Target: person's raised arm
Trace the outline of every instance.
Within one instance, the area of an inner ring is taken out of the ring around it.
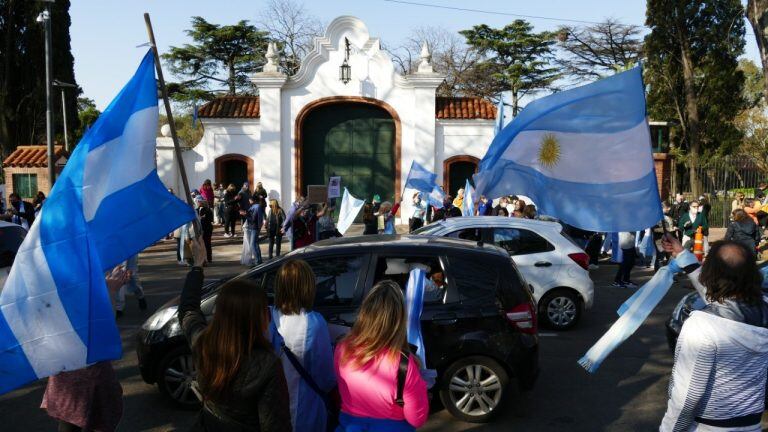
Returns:
[[[191,240],[192,244],[193,258],[193,267],[187,274],[181,296],[178,312],[180,325],[191,345],[194,345],[199,333],[206,325],[205,317],[200,308],[201,298],[201,293],[204,279],[204,275],[202,267],[206,258],[206,251],[201,236]]]

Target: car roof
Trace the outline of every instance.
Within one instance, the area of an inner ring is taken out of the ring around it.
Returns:
[[[327,251],[340,252],[347,250],[377,248],[385,247],[389,249],[410,248],[430,248],[451,249],[464,252],[470,251],[481,253],[486,253],[508,258],[509,254],[503,249],[491,244],[480,244],[470,241],[450,238],[418,235],[361,235],[363,236],[343,237],[319,241],[302,249],[305,252]]]
[[[533,229],[551,229],[562,230],[562,226],[559,222],[523,218],[496,216],[470,216],[466,217],[457,217],[445,219],[436,223],[448,228],[498,226],[513,226],[517,227],[524,226]]]

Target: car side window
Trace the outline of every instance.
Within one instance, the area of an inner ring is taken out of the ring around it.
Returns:
[[[462,230],[454,231],[448,234],[447,237],[461,239],[465,240],[478,241],[480,240],[481,233],[481,229],[477,228],[468,228]]]
[[[480,261],[463,256],[450,256],[450,269],[449,274],[458,290],[460,297],[462,301],[482,298],[495,295],[499,279],[499,273],[496,267]]]
[[[374,284],[382,280],[388,279],[397,282],[401,289],[405,292],[410,275],[411,270],[417,268],[421,268],[425,270],[426,274],[424,297],[424,304],[441,304],[451,302],[447,288],[447,280],[445,270],[440,258],[435,256],[429,257],[390,257],[380,256],[377,260],[374,280]]]
[[[307,260],[315,275],[316,281],[316,295],[315,306],[329,305],[334,306],[352,304],[363,267],[367,263],[366,256],[338,256],[324,257]]]
[[[494,228],[494,244],[508,251],[509,255],[521,255],[546,252],[556,249],[547,240],[530,230],[514,228]]]

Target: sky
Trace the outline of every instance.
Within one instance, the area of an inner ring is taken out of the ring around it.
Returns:
[[[232,24],[242,19],[257,22],[266,5],[264,0],[73,0],[70,11],[72,22],[70,30],[72,49],[75,60],[75,77],[85,96],[95,100],[98,108],[103,110],[133,74],[147,48],[136,48],[148,41],[143,18],[144,11],[150,13],[160,53],[167,52],[169,46],[177,46],[190,42],[185,33],[192,16],[201,16],[210,22],[220,24]],[[380,0],[305,0],[304,5],[308,12],[326,24],[341,15],[352,15],[361,19],[367,24],[370,34],[390,46],[399,46],[413,29],[424,26],[437,26],[457,31],[479,24],[500,27],[519,17],[504,14],[520,14],[556,19],[528,18],[537,31],[552,30],[563,24],[577,24],[565,20],[601,21],[607,18],[614,18],[624,23],[642,25],[645,18],[646,0],[553,0],[539,1],[503,0],[413,0],[413,2],[497,12],[495,14],[434,8]],[[746,56],[759,64],[756,42],[747,23]],[[166,75],[166,80],[174,79]]]

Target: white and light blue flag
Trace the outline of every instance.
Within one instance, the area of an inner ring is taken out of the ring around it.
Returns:
[[[641,69],[636,68],[575,89],[553,94],[532,102],[494,138],[474,177],[477,193],[489,197],[500,197],[511,193],[527,195],[538,204],[540,214],[553,216],[568,224],[586,230],[602,232],[634,231],[654,225],[663,217],[651,149]],[[616,208],[633,208],[631,217]]]
[[[494,135],[498,135],[503,129],[504,125],[504,101],[503,92],[499,96],[499,101],[497,107],[497,117],[494,128]]]
[[[345,186],[339,212],[339,216],[337,224],[337,229],[343,236],[352,224],[362,208],[365,202],[364,200],[358,199],[350,194]]]
[[[404,188],[409,188],[426,193],[430,193],[437,184],[436,182],[437,176],[415,161],[413,161],[409,172],[406,181]]]
[[[475,211],[474,199],[475,192],[467,178],[465,185],[464,192],[464,197],[462,203],[462,207],[461,211],[463,216],[474,216]]]
[[[155,142],[158,120],[157,90],[153,55],[148,51],[136,73],[80,141],[55,184],[42,210],[20,248],[0,296],[0,393],[4,393],[36,379],[84,367],[95,362],[120,358],[122,354],[121,341],[105,280],[105,272],[124,261],[195,216],[191,208],[169,193],[158,177],[155,159]]]
[[[438,208],[443,208],[444,204],[445,193],[441,187],[436,185],[426,196],[427,203],[432,206]]]

